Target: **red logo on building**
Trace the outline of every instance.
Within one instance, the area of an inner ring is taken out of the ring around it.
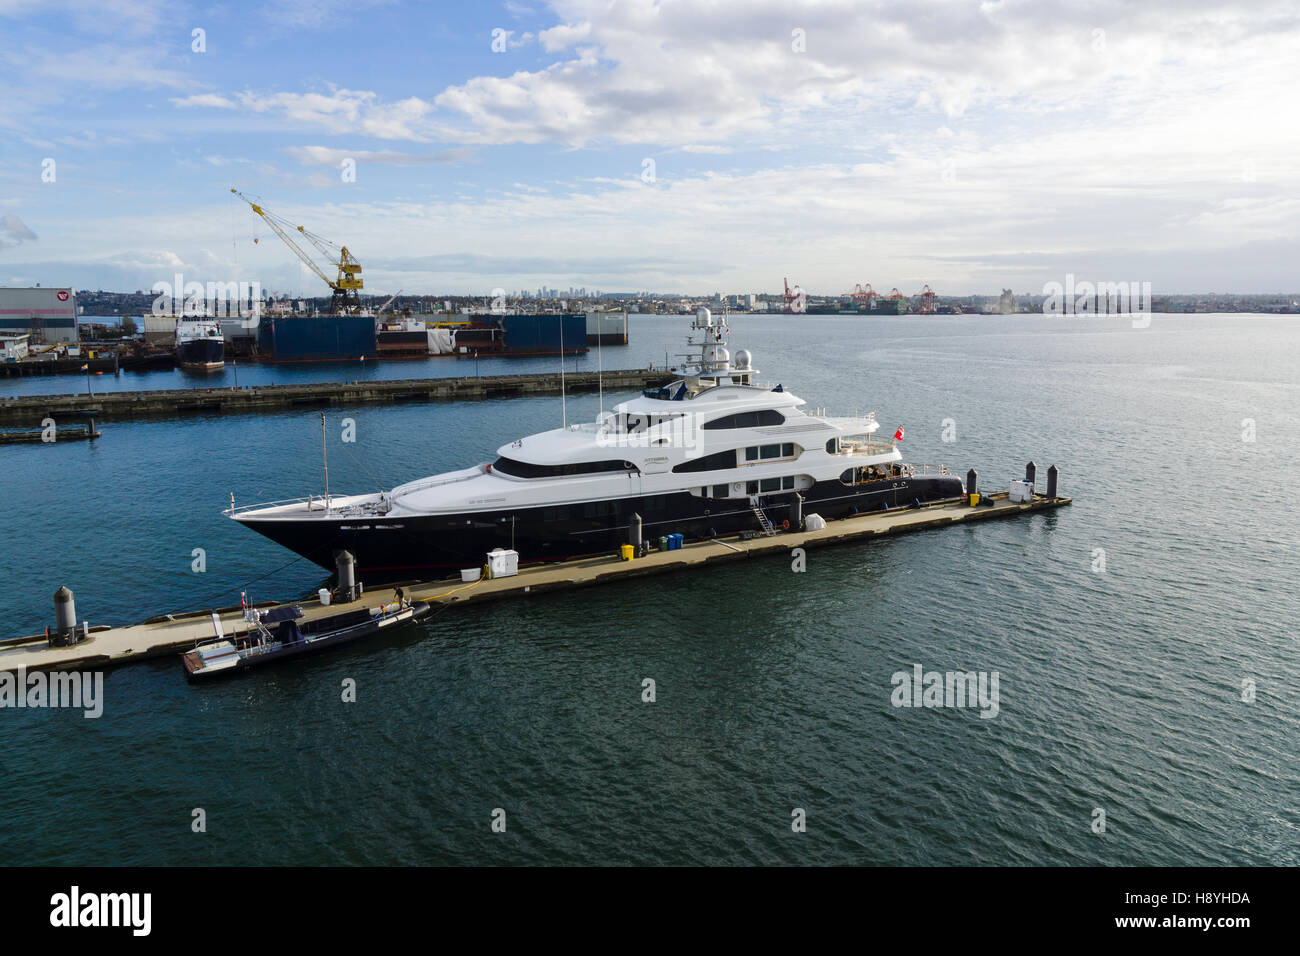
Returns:
[[[61,301],[67,301],[69,297],[69,293],[66,291],[58,291],[57,294],[57,298]]]

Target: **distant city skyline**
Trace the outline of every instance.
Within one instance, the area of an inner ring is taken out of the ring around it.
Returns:
[[[928,284],[939,296],[1031,294],[1071,273],[1096,281],[1150,282],[1155,294],[1277,294],[1300,285],[1300,138],[1283,114],[1300,52],[1300,19],[1288,3],[1007,4],[721,1],[709,4],[568,0],[439,5],[291,0],[213,6],[145,0],[96,8],[68,0],[0,0],[0,285],[146,290],[180,272],[199,281],[251,280],[307,298],[329,291],[229,189],[238,187],[290,221],[348,247],[363,265],[367,293],[490,296],[493,290],[661,288],[723,290],[772,296],[785,279],[819,295],[845,294],[859,282],[912,295]]]

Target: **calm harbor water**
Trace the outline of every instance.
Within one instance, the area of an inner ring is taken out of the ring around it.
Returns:
[[[1300,863],[1300,559],[1300,517],[1291,490],[1300,468],[1300,324],[1293,317],[1155,315],[1146,330],[1121,319],[735,317],[731,338],[768,378],[831,412],[875,409],[885,430],[904,424],[906,460],[978,468],[983,488],[1004,488],[1029,460],[1058,466],[1071,507],[1043,515],[809,552],[805,574],[777,558],[484,607],[450,609],[411,629],[303,662],[207,687],[187,686],[174,659],[107,671],[103,717],[86,721],[79,711],[0,709],[0,864],[474,863],[1239,864]],[[291,597],[318,586],[321,572],[219,515],[232,492],[239,503],[320,492],[320,422],[316,412],[106,423],[100,442],[0,448],[5,504],[0,564],[2,637],[38,631],[51,621],[51,593],[66,583],[91,622],[127,623],[166,611],[236,602],[244,584],[254,599]],[[330,489],[366,491],[484,460],[513,438],[560,424],[558,398],[330,410]],[[998,671],[1000,711],[894,708],[890,675],[917,665],[936,671]],[[632,317],[632,346],[603,350],[605,368],[639,367],[682,349],[687,317]],[[435,360],[370,368],[383,377],[473,374],[472,362]],[[297,377],[358,378],[351,370],[239,368],[240,384]],[[0,392],[76,391],[76,379],[0,381]],[[179,372],[103,379],[109,388],[175,387]],[[569,398],[569,420],[594,418],[599,398]],[[558,359],[506,363],[508,372],[557,367]],[[357,444],[338,442],[341,418],[356,419]],[[791,832],[793,808],[807,811],[807,833]],[[207,573],[191,572],[193,548],[206,550]],[[344,678],[356,680],[357,702],[340,701]],[[206,811],[207,833],[191,832],[193,809]],[[507,832],[490,829],[494,808],[506,810]],[[645,677],[656,681],[657,701],[641,702]],[[1093,833],[1094,810],[1105,810],[1106,833]]]

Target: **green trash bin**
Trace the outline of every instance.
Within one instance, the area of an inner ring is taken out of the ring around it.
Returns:
[[[667,551],[669,546],[668,541],[668,536],[660,536],[658,540],[658,549],[661,551]]]

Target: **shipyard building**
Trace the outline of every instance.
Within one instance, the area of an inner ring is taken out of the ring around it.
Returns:
[[[0,332],[15,335],[29,334],[33,344],[78,343],[76,295],[71,288],[0,288]]]

